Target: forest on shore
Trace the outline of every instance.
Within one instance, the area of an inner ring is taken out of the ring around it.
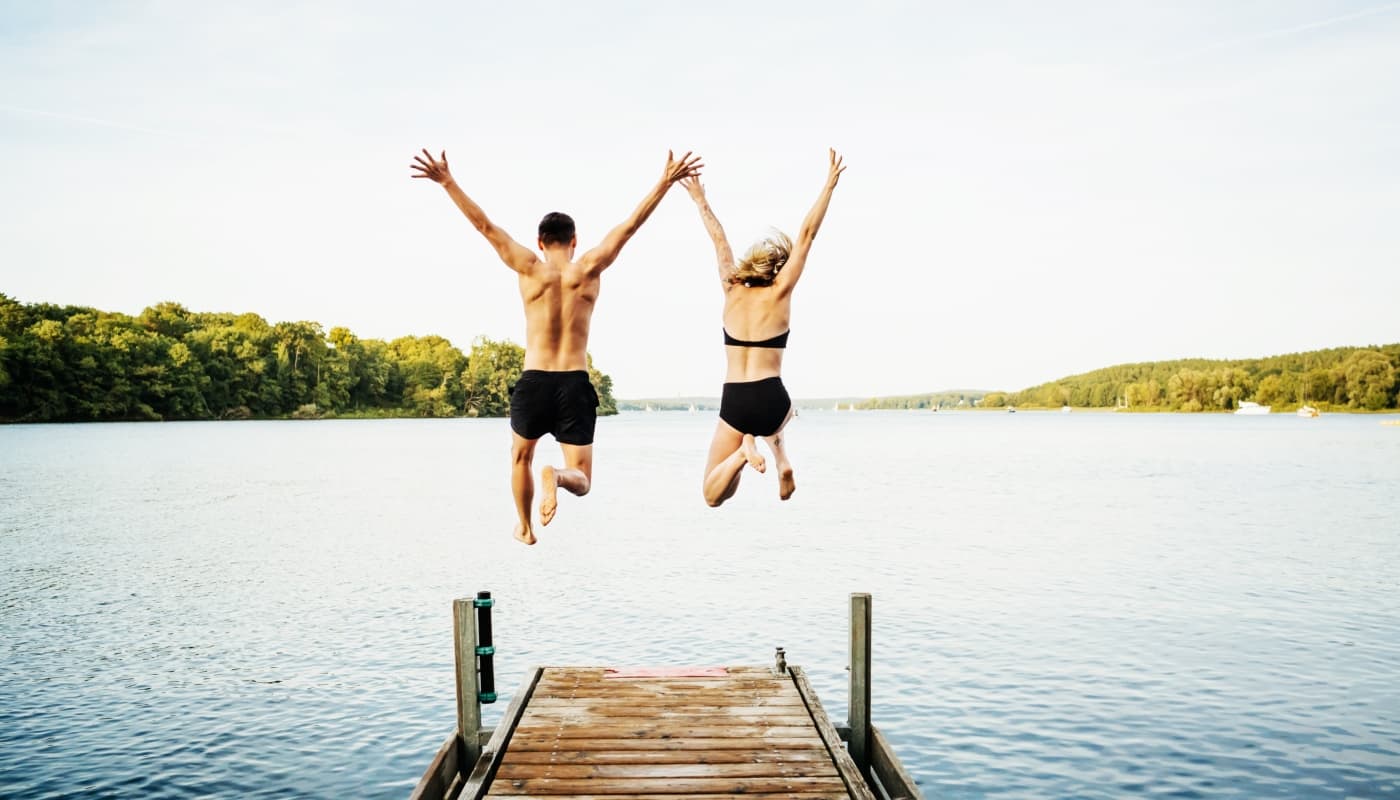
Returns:
[[[1344,347],[1250,359],[1227,360],[1187,359],[1118,365],[1060,379],[1015,392],[949,392],[877,398],[857,404],[857,408],[911,409],[944,407],[1017,408],[1116,408],[1120,410],[1193,412],[1234,410],[1247,400],[1285,412],[1307,404],[1324,411],[1394,411],[1400,404],[1400,344],[1365,347]]]
[[[1325,411],[1379,411],[1397,408],[1397,375],[1400,370],[1400,343],[1373,347],[1344,347],[1251,359],[1229,360],[1190,359],[1119,365],[1065,378],[1008,394],[991,392],[980,400],[983,407],[1010,405],[1021,407],[1098,407],[1189,412],[1234,410],[1247,400],[1279,410],[1292,410],[1307,404]]]
[[[147,308],[136,316],[84,307],[21,303],[0,293],[0,421],[192,420],[262,418],[507,416],[510,390],[523,368],[524,348],[511,342],[478,337],[467,354],[439,335],[405,336],[388,341],[360,338],[342,326],[324,330],[320,323],[304,321],[269,323],[256,313],[194,312],[168,301]],[[600,399],[599,414],[616,414],[611,378],[595,369],[589,357],[589,372]]]

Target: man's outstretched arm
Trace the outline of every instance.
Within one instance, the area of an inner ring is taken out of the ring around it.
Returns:
[[[653,212],[671,186],[679,180],[697,175],[703,165],[698,157],[688,152],[679,159],[675,159],[669,150],[667,162],[661,178],[639,205],[628,219],[611,230],[599,245],[584,254],[580,261],[594,271],[602,271],[616,259],[622,248]]]
[[[537,255],[511,238],[507,233],[492,223],[483,210],[460,188],[451,175],[444,150],[439,159],[435,158],[424,148],[422,156],[415,156],[410,168],[417,172],[410,177],[430,179],[442,185],[457,206],[479,232],[488,240],[504,263],[517,272],[527,272],[538,260]]]

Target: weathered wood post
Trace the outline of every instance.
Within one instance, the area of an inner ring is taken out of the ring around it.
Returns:
[[[457,733],[463,749],[462,770],[468,774],[480,755],[479,733],[481,726],[477,663],[477,634],[475,602],[473,598],[458,598],[453,601],[454,629],[454,646],[456,673],[456,692],[458,727]]]
[[[850,730],[849,751],[854,762],[864,772],[868,772],[871,762],[871,696],[870,683],[871,661],[871,595],[867,593],[851,593],[850,598],[850,684],[848,714],[848,723]]]

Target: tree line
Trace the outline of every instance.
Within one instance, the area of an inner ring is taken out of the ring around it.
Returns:
[[[351,416],[506,416],[509,412],[509,390],[523,369],[524,349],[511,342],[478,337],[466,354],[441,336],[405,336],[389,341],[360,338],[344,327],[322,328],[321,323],[304,321],[269,323],[258,314],[192,312],[177,303],[159,303],[134,316],[84,307],[21,303],[0,293],[0,421],[171,420]],[[617,414],[611,378],[595,369],[589,356],[589,373],[600,399],[599,414]]]
[[[980,407],[1059,407],[1064,405],[1192,412],[1233,410],[1246,400],[1288,411],[1306,404],[1325,410],[1384,410],[1397,408],[1397,376],[1400,372],[1400,343],[1373,347],[1346,347],[1244,360],[1192,359],[1119,365],[1061,379],[1013,393],[990,392],[981,399]]]
[[[941,392],[911,395],[873,398],[854,404],[856,408],[864,410],[870,409],[887,410],[891,409],[906,410],[971,407],[988,393],[975,390],[950,390]]]

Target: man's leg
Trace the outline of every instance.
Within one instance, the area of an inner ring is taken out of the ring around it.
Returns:
[[[532,462],[537,440],[526,439],[512,431],[512,488],[518,517],[518,521],[514,533],[515,538],[528,545],[536,544],[536,539],[532,532],[530,507],[533,499],[534,490],[532,474]]]
[[[548,525],[557,511],[557,489],[562,488],[577,496],[587,495],[591,488],[592,445],[573,445],[561,443],[565,466],[561,468],[546,465],[542,470],[541,477],[542,500],[540,506],[540,519],[542,525]]]

